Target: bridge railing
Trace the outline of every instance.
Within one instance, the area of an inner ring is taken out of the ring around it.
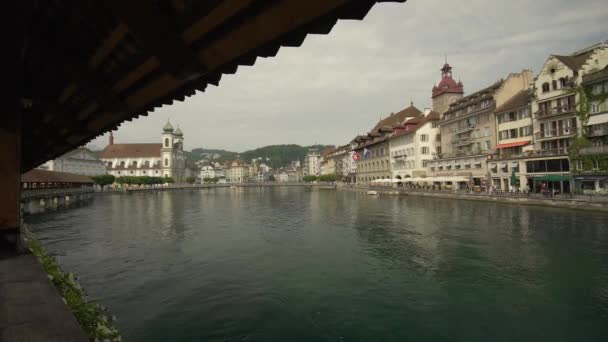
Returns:
[[[21,198],[23,199],[42,198],[56,196],[66,196],[76,194],[93,193],[94,189],[90,187],[88,188],[65,188],[43,189],[23,189],[21,192]]]

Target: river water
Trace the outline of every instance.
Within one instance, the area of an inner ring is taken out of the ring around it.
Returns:
[[[76,274],[92,299],[105,305],[118,319],[116,323],[127,341],[606,341],[608,337],[608,214],[541,207],[410,197],[371,196],[350,192],[285,188],[211,189],[98,196],[88,206],[26,218],[30,226],[50,253],[58,256],[63,268]]]

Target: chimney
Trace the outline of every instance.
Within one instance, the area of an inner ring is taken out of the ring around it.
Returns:
[[[431,110],[431,108],[424,108],[424,116],[428,116],[426,115],[430,114]]]
[[[114,139],[113,132],[110,132],[109,141],[109,145],[113,145],[114,143]]]

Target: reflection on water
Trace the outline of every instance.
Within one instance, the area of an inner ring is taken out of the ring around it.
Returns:
[[[117,316],[126,341],[445,341],[531,340],[598,341],[608,335],[608,215],[549,208],[423,198],[368,196],[357,193],[287,188],[205,189],[123,195],[97,196],[91,206],[29,218],[30,224],[50,252],[58,255],[65,268],[76,273],[92,298],[106,304]]]

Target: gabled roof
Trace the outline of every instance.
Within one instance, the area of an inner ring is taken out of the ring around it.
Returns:
[[[372,130],[372,131],[376,131],[383,127],[387,127],[391,128],[398,125],[402,124],[407,118],[412,118],[417,116],[421,114],[422,112],[414,106],[410,104],[410,106],[396,113],[392,113],[392,114],[385,118],[380,120]]]
[[[115,144],[109,145],[100,153],[100,158],[104,159],[119,158],[131,158],[154,157],[160,157],[161,155],[160,151],[163,145],[159,143],[143,143],[141,144]]]
[[[529,89],[526,89],[519,92],[512,97],[501,106],[495,110],[496,113],[510,111],[530,104],[531,99],[533,91]]]
[[[411,133],[416,131],[422,127],[429,122],[441,120],[440,119],[441,114],[435,111],[431,111],[425,116],[420,116],[413,119],[409,120],[399,127],[396,127],[395,132],[391,136],[391,138]]]
[[[551,55],[564,64],[569,68],[574,71],[579,71],[584,64],[587,60],[594,52],[594,50],[591,50],[584,53],[577,55],[573,56]]]

